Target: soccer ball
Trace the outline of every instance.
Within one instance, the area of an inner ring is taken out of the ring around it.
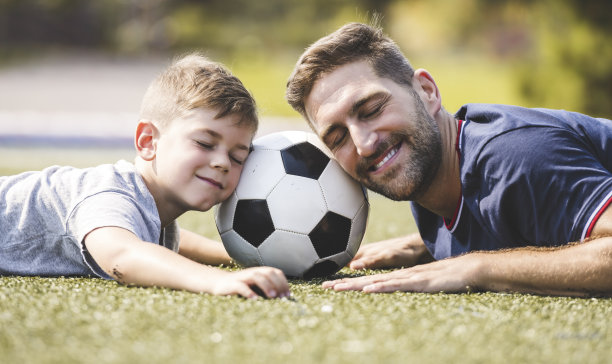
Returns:
[[[281,269],[287,276],[307,279],[329,275],[338,271],[353,258],[358,249],[364,234],[369,210],[369,204],[366,190],[344,172],[315,134],[301,131],[286,131],[266,135],[253,141],[253,150],[246,161],[237,187],[233,194],[216,209],[215,220],[222,241],[229,255],[242,266],[272,266]]]

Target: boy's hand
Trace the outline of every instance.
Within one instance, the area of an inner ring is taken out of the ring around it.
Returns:
[[[270,267],[256,267],[228,273],[222,276],[217,279],[213,288],[212,293],[216,295],[232,295],[237,294],[247,298],[256,298],[260,297],[269,298],[276,298],[289,297],[290,293],[289,286],[286,278],[282,271],[278,269]]]

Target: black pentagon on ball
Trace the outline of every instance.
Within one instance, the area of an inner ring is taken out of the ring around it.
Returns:
[[[296,144],[285,149],[281,150],[281,155],[286,173],[290,174],[314,179],[318,179],[329,162],[329,157],[319,149],[312,144],[307,142]]]
[[[266,200],[260,199],[238,200],[235,210],[233,225],[233,229],[248,242],[257,248],[269,236],[273,233],[275,229]]]
[[[335,273],[341,269],[342,267],[330,260],[326,260],[315,264],[304,273],[303,276],[304,279],[310,279],[318,277],[323,277],[328,276]]]
[[[350,233],[351,225],[351,220],[336,213],[328,211],[311,232],[309,236],[317,253],[320,258],[324,258],[336,254],[340,253],[346,250]]]

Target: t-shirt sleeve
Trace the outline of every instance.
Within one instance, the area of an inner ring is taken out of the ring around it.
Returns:
[[[472,206],[480,213],[478,217],[492,235],[506,237],[510,245],[557,245],[584,239],[584,228],[589,225],[590,217],[602,200],[609,198],[612,190],[612,174],[598,157],[598,151],[593,149],[588,140],[565,128],[531,126],[510,131],[493,138],[479,153],[475,175],[482,179],[474,185],[481,187],[476,191],[466,191],[476,193],[475,203],[479,206]],[[540,128],[536,133],[532,128]]]
[[[85,261],[95,273],[104,278],[109,278],[95,262],[86,249],[83,243],[86,235],[97,228],[106,227],[117,227],[125,229],[133,233],[144,241],[158,243],[160,239],[160,224],[157,216],[153,216],[151,212],[144,209],[130,196],[120,191],[107,191],[92,195],[82,200],[73,210],[69,217],[67,224],[67,231],[74,236],[83,254]]]

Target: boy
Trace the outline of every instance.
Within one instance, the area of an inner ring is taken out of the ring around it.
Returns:
[[[229,257],[220,244],[179,228],[175,220],[187,210],[205,211],[229,197],[236,186],[258,124],[254,100],[240,81],[222,66],[196,54],[191,54],[175,62],[153,82],[145,94],[135,135],[136,158],[134,164],[124,161],[92,168],[51,167],[39,172],[28,172],[14,176],[0,177],[0,275],[79,276],[93,275],[131,285],[156,286],[222,295],[239,295],[250,298],[258,297],[256,291],[268,297],[284,297],[289,295],[288,282],[281,271],[270,267],[260,267],[230,272],[204,265],[228,263]]]

